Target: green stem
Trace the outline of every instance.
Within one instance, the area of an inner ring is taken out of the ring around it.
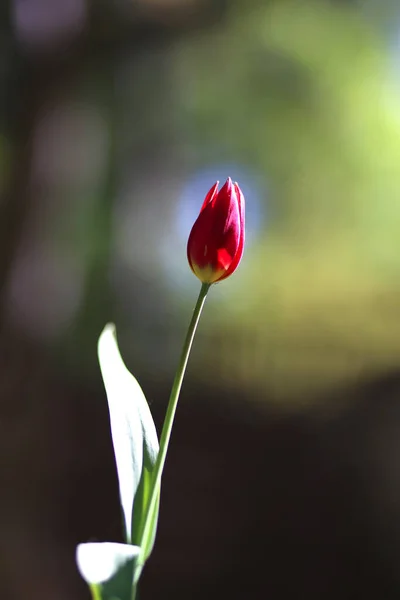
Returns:
[[[92,595],[92,600],[102,600],[101,598],[101,594],[99,585],[95,584],[90,584],[90,587],[89,585]]]
[[[197,327],[210,285],[210,284],[203,283],[196,303],[186,336],[179,362],[172,387],[168,405],[160,439],[160,448],[154,468],[151,487],[143,529],[139,537],[138,544],[142,549],[142,553],[146,552],[151,534],[150,526],[158,497],[158,493],[169,444],[173,424],[178,401],[190,352]]]

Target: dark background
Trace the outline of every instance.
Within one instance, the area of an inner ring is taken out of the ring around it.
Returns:
[[[96,357],[96,340],[107,321],[115,321],[124,359],[142,385],[160,432],[176,362],[199,287],[186,262],[186,239],[206,193],[216,179],[231,177],[240,183],[247,200],[247,243],[243,262],[233,278],[211,289],[188,370],[165,472],[157,543],[143,576],[141,599],[392,599],[400,594],[400,9],[396,1],[126,0],[3,0],[0,11],[0,598],[7,600],[83,600],[90,596],[75,567],[75,546],[85,540],[121,540],[121,520],[106,401]]]

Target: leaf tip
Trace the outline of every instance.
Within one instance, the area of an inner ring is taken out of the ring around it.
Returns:
[[[140,548],[136,546],[110,542],[103,542],[99,543],[83,543],[78,545],[76,551],[76,562],[81,575],[88,584],[99,584],[109,580],[128,562],[136,558],[140,552]]]

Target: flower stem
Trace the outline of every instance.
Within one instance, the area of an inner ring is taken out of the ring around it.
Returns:
[[[101,595],[99,587],[97,584],[92,584],[89,586],[92,594],[92,600],[101,600]]]
[[[152,519],[158,498],[159,487],[168,449],[173,424],[178,401],[190,352],[197,327],[210,285],[211,284],[203,283],[198,297],[188,329],[173,383],[165,418],[160,439],[160,448],[154,468],[146,514],[144,521],[144,526],[138,541],[138,545],[142,548],[142,553],[146,553],[148,547],[151,541],[151,527]]]

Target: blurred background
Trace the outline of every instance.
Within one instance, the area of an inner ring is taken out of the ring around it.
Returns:
[[[395,0],[61,0],[3,0],[0,7],[0,595],[4,600],[88,600],[89,594],[75,567],[75,546],[83,540],[121,540],[122,532],[107,405],[96,357],[96,341],[106,321],[115,321],[122,353],[147,395],[159,432],[184,335],[200,285],[186,263],[186,240],[207,191],[217,179],[223,182],[229,175],[240,184],[247,200],[247,243],[242,263],[234,277],[211,290],[196,341],[180,403],[164,478],[158,540],[143,577],[141,599],[383,599],[400,597],[400,7]]]

